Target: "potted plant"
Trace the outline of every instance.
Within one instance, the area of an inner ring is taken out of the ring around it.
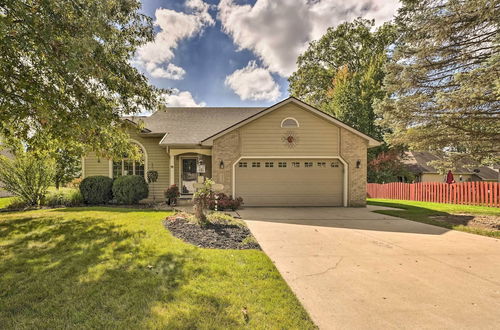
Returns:
[[[165,192],[165,197],[167,200],[168,205],[173,206],[175,206],[177,201],[177,198],[180,196],[180,192],[178,187],[176,184],[172,184]]]

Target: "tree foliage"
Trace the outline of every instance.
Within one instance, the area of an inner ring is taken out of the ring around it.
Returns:
[[[56,188],[59,189],[60,186],[68,183],[72,180],[80,175],[81,171],[81,161],[80,152],[76,149],[68,148],[63,149],[59,149],[54,152],[55,164],[55,168],[54,183]]]
[[[476,160],[490,162],[498,161],[500,149],[500,51],[499,43],[500,2],[485,0],[424,0],[420,1],[405,0],[395,20],[402,36],[396,42],[394,59],[387,67],[387,74],[385,82],[388,95],[377,107],[377,111],[383,116],[383,123],[393,131],[388,137],[390,142],[396,144],[405,144],[416,150],[447,151],[458,158],[467,155]]]
[[[311,42],[308,49],[298,59],[298,70],[289,77],[290,93],[299,98],[334,116],[361,131],[376,138],[382,138],[382,131],[375,123],[376,118],[373,109],[373,100],[382,99],[385,94],[382,88],[382,83],[384,76],[383,65],[387,62],[388,46],[395,40],[395,30],[392,25],[386,24],[373,31],[374,21],[362,19],[357,19],[352,22],[343,23],[335,28],[329,28],[325,35],[317,41]]]
[[[130,151],[127,133],[122,129],[119,118],[123,115],[136,113],[144,108],[152,109],[155,105],[160,91],[151,86],[143,75],[129,63],[139,46],[153,39],[152,20],[139,12],[141,4],[139,0],[77,0],[71,1],[49,0],[7,0],[0,3],[0,115],[0,134],[8,141],[16,139],[28,144],[37,149],[46,149],[48,141],[57,141],[53,145],[60,147],[65,144],[79,143],[102,154],[122,154]]]
[[[414,178],[414,174],[410,172],[405,164],[401,160],[404,156],[403,151],[394,147],[393,149],[388,149],[379,153],[370,160],[368,164],[368,170],[367,181],[373,183],[378,183],[397,182],[401,177],[408,181],[412,181]]]
[[[13,160],[4,156],[0,156],[0,179],[4,189],[19,197],[27,206],[39,206],[43,201],[49,187],[53,180],[55,169],[55,165],[53,159],[28,152],[18,152]]]

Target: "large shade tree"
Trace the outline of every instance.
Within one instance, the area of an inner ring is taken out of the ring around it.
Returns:
[[[127,136],[119,120],[122,115],[133,114],[145,108],[150,109],[155,106],[160,91],[151,86],[143,75],[129,63],[139,46],[153,39],[152,20],[139,12],[140,0],[8,0],[0,2],[0,133],[6,142],[19,141],[33,149],[61,148],[66,144],[80,146],[84,149],[92,149],[104,155],[112,153],[120,155],[131,151]]]
[[[385,82],[388,95],[377,107],[385,125],[393,131],[388,137],[390,143],[405,144],[414,149],[441,151],[446,151],[450,155],[459,158],[465,156],[469,159],[491,163],[497,162],[500,150],[500,49],[499,44],[500,2],[488,0],[405,0],[395,20],[402,36],[396,42],[394,59],[387,67],[387,74]]]
[[[334,116],[361,131],[376,138],[382,138],[382,130],[376,125],[373,104],[375,100],[384,98],[385,93],[382,87],[384,75],[383,67],[388,59],[390,45],[395,40],[396,32],[393,26],[387,23],[375,29],[373,20],[357,19],[351,22],[344,23],[334,28],[329,28],[325,34],[319,40],[311,42],[308,48],[297,60],[298,68],[289,78],[290,85],[289,89],[291,94]]]

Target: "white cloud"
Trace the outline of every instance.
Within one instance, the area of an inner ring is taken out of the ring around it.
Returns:
[[[197,103],[194,99],[192,95],[189,91],[181,91],[177,89],[172,89],[172,93],[163,96],[164,100],[163,100],[167,107],[203,107],[207,104],[204,102]]]
[[[305,50],[309,42],[322,36],[329,27],[360,16],[366,18],[374,18],[378,24],[391,19],[399,6],[399,2],[395,0],[366,0],[362,1],[326,0],[311,0],[307,1],[287,0],[257,0],[254,5],[238,5],[232,0],[221,0],[218,6],[220,19],[225,33],[231,36],[240,49],[248,49],[254,52],[268,69],[283,76],[289,76],[296,68],[296,60],[299,54]]]
[[[246,67],[235,71],[225,79],[225,85],[229,87],[243,100],[270,100],[268,101],[276,100],[281,94],[279,90],[279,85],[274,80],[268,69],[258,67],[255,61],[250,61]]]
[[[182,68],[175,65],[171,63],[168,63],[166,70],[162,67],[157,66],[153,64],[150,70],[148,70],[153,77],[158,78],[165,78],[173,80],[182,80],[185,74],[185,70]],[[148,68],[149,64],[145,67]]]
[[[160,27],[161,31],[155,36],[155,40],[144,45],[138,50],[136,58],[134,62],[148,71],[153,77],[173,79],[182,79],[185,73],[184,69],[169,63],[175,56],[174,51],[181,40],[192,37],[203,32],[204,28],[208,26],[212,26],[216,23],[207,10],[211,7],[201,0],[188,0],[185,5],[191,13],[178,12],[173,10],[160,8],[155,11],[155,15],[156,19],[154,25]]]

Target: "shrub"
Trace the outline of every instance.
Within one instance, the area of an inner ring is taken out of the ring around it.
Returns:
[[[28,206],[39,206],[42,202],[53,179],[55,170],[54,161],[47,157],[27,152],[19,152],[13,160],[0,155],[0,180],[3,184],[3,188],[18,197]]]
[[[13,197],[13,198],[5,208],[11,210],[20,210],[28,208],[29,206],[24,200],[19,197]]]
[[[210,179],[206,179],[204,183],[202,188],[200,188],[194,193],[193,197],[195,217],[199,222],[201,226],[205,226],[209,224],[209,223],[205,214],[205,210],[209,207],[211,199],[213,195],[212,186],[214,185],[214,181]]]
[[[166,190],[164,194],[166,199],[168,200],[169,204],[175,204],[177,199],[180,195],[180,192],[178,186],[175,184],[173,184]]]
[[[231,210],[235,211],[239,209],[243,203],[243,198],[240,197],[234,198],[223,193],[219,193],[215,194],[212,194],[212,195],[209,202],[209,207],[211,210],[215,210],[215,200],[217,196],[217,207],[219,211],[227,210]]]
[[[122,176],[114,180],[112,191],[115,198],[118,203],[125,204],[136,204],[141,200],[148,197],[149,189],[148,191],[148,186],[143,176],[132,175],[130,176]]]
[[[57,206],[77,206],[83,204],[84,200],[82,195],[79,190],[72,189],[70,190],[65,190],[49,193],[46,197],[45,201],[45,205],[52,207]]]
[[[113,181],[111,178],[103,176],[92,176],[84,179],[81,183],[79,188],[82,196],[85,203],[90,204],[104,204],[110,201],[112,197],[112,191]]]

